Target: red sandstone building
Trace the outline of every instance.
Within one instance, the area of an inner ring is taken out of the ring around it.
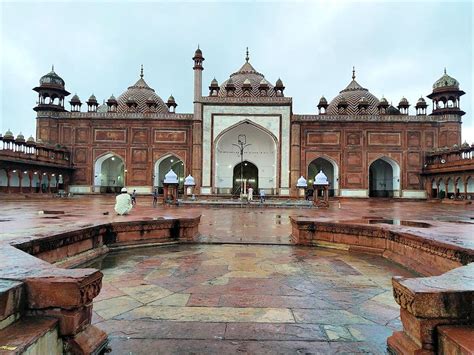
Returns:
[[[467,143],[461,144],[461,117],[465,114],[460,108],[460,97],[464,94],[456,80],[445,73],[434,83],[432,93],[427,96],[434,104],[429,115],[426,100],[420,97],[414,106],[415,115],[411,114],[409,101],[403,97],[395,108],[384,98],[379,99],[356,81],[355,71],[349,84],[330,102],[322,96],[317,106],[317,114],[297,114],[293,113],[292,98],[284,96],[285,88],[281,79],[272,84],[250,64],[248,54],[242,67],[221,84],[215,79],[210,83],[208,95],[202,95],[203,54],[198,48],[194,56],[194,113],[176,113],[177,104],[171,95],[165,103],[144,80],[143,67],[138,81],[116,98],[112,96],[101,106],[93,94],[85,103],[87,110],[81,111],[83,103],[76,94],[70,100],[70,111],[65,109],[65,100],[70,94],[65,88],[65,82],[53,70],[40,79],[40,85],[33,89],[38,92],[37,115],[37,142],[31,137],[25,142],[21,135],[15,139],[10,131],[1,138],[4,142],[0,167],[0,186],[2,190],[45,191],[58,190],[59,180],[74,193],[115,192],[124,185],[141,193],[150,193],[154,187],[162,187],[164,175],[173,168],[182,184],[186,175],[192,175],[196,182],[196,193],[202,195],[232,195],[238,193],[242,178],[257,191],[263,189],[268,195],[297,196],[296,182],[303,175],[311,185],[316,174],[322,169],[329,179],[331,195],[345,197],[381,197],[414,198],[438,197],[441,192],[467,198],[474,193],[473,172],[462,167],[466,158],[472,169],[472,149]],[[442,159],[438,177],[430,177],[429,165],[435,161],[434,156],[448,152],[459,157],[457,170],[449,170],[450,177],[446,177]],[[247,145],[241,158],[238,147],[239,142]],[[49,161],[38,161],[38,152],[42,152]],[[7,150],[11,150],[9,160],[2,159]],[[57,155],[65,165],[58,164]],[[35,163],[30,166],[32,156]]]

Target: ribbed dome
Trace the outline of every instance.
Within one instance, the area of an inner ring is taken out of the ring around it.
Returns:
[[[14,138],[13,134],[9,128],[5,133],[3,137],[4,140],[14,140]]]
[[[29,145],[34,145],[36,144],[35,140],[31,134],[26,143]]]
[[[23,143],[25,142],[25,138],[23,134],[20,132],[17,136],[15,140],[16,142]]]
[[[149,110],[146,103],[149,98],[152,98],[157,104],[157,112],[162,113],[167,113],[168,109],[162,99],[155,93],[154,89],[150,88],[143,78],[142,76],[135,84],[131,86],[123,93],[117,99],[118,103],[117,112],[128,112],[127,100],[131,99],[131,100],[136,102],[138,106],[137,108],[137,112],[145,112]]]
[[[315,176],[315,177],[313,185],[328,185],[329,183],[327,177],[322,170]]]
[[[427,107],[426,101],[425,101],[423,97],[420,97],[417,102],[416,105],[416,107]]]
[[[391,105],[387,108],[386,113],[388,115],[399,115],[401,114],[399,110],[392,105]]]
[[[377,115],[378,111],[377,107],[379,100],[366,89],[359,85],[355,79],[355,75],[353,75],[353,79],[345,89],[341,91],[339,95],[334,98],[329,104],[327,111],[328,114],[334,115],[338,114],[338,103],[345,100],[348,105],[346,111],[347,114],[351,115],[355,115],[359,114],[359,110],[358,106],[361,99],[364,98],[368,102],[369,106],[368,106],[365,114],[372,115]]]
[[[195,180],[193,176],[189,175],[185,178],[184,185],[187,186],[195,186]]]
[[[264,79],[264,75],[256,71],[250,63],[247,60],[242,67],[236,72],[230,75],[230,79],[223,82],[220,87],[219,94],[217,94],[221,97],[227,97],[226,86],[229,81],[235,86],[235,90],[234,97],[240,97],[244,96],[242,88],[244,84],[251,87],[250,94],[251,97],[261,97],[259,87]],[[267,96],[276,96],[273,86],[266,81],[266,83],[268,86]]]
[[[71,98],[70,103],[73,104],[81,104],[81,101],[78,95],[76,94]]]
[[[51,71],[47,74],[41,77],[39,83],[40,81],[40,86],[54,86],[59,87],[64,90],[65,84],[65,83],[63,79],[55,73],[54,69],[54,65]]]
[[[443,76],[439,79],[433,84],[433,90],[440,89],[447,87],[453,87],[458,89],[459,87],[459,82],[455,79],[447,74],[445,68]]]
[[[176,174],[171,168],[167,174],[166,174],[164,179],[164,183],[173,184],[177,184],[179,183],[177,174]]]
[[[97,112],[102,113],[104,113],[108,112],[108,107],[106,103],[104,103],[100,105],[97,108]]]

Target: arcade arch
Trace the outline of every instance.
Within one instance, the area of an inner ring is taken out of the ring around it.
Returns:
[[[377,159],[370,164],[369,171],[369,197],[400,197],[400,167],[396,161],[387,157],[382,157]]]
[[[94,185],[96,189],[96,192],[120,192],[120,190],[125,184],[125,168],[123,159],[119,156],[113,153],[107,153],[96,159],[94,166]]]
[[[339,196],[339,167],[335,161],[327,157],[318,157],[311,162],[308,166],[308,185],[311,189],[315,176],[322,170],[327,177],[329,182],[329,196]]]
[[[184,184],[185,170],[185,166],[183,160],[176,155],[171,153],[165,155],[156,161],[154,167],[154,187],[158,187],[161,194],[163,185],[163,181],[165,176],[169,171],[171,169],[177,174],[180,185],[180,187]]]

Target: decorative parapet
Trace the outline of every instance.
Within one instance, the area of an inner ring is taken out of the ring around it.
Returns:
[[[119,112],[65,112],[43,111],[39,111],[36,118],[72,119],[80,119],[84,120],[101,119],[109,120],[126,119],[155,120],[168,120],[179,121],[194,120],[194,114],[176,113],[157,113]]]
[[[218,104],[220,105],[231,104],[264,105],[292,105],[292,98],[288,97],[215,97],[207,96],[201,98],[198,102],[204,104]]]
[[[399,115],[329,115],[325,114],[321,115],[305,115],[296,114],[292,115],[292,122],[456,122],[461,123],[461,117],[457,115],[427,116]]]

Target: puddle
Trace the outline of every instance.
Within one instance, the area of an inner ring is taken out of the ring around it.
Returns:
[[[426,228],[427,228],[431,227],[431,225],[427,223],[421,222],[393,219],[368,219],[366,224],[383,224],[398,225],[411,227]]]

